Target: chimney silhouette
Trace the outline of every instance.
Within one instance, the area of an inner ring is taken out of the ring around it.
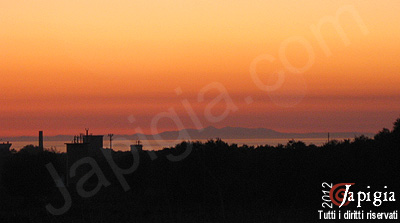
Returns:
[[[42,150],[43,150],[43,131],[39,131],[39,149]]]

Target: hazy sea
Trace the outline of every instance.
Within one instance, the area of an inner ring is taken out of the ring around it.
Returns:
[[[290,139],[284,138],[286,139],[222,139],[229,144],[237,144],[240,146],[244,144],[249,146],[266,145],[266,144],[270,145],[275,146],[279,144],[286,144]],[[145,150],[160,150],[167,147],[172,147],[183,141],[181,140],[149,140],[147,141],[142,141],[144,151]],[[136,144],[136,140],[116,139],[112,143],[113,150],[126,151],[130,151],[130,145]],[[66,152],[66,147],[65,143],[71,143],[67,141],[44,141],[44,148],[53,148],[60,152]],[[327,138],[299,138],[294,140],[300,140],[307,144],[314,144],[319,146],[327,142]],[[38,145],[38,141],[14,141],[11,148],[19,150],[26,145],[32,144],[33,145]],[[107,140],[104,140],[104,148],[109,148],[111,143]],[[197,141],[206,142],[208,139],[202,139],[198,140],[194,139],[190,141]],[[344,140],[340,138],[336,138],[336,140]]]

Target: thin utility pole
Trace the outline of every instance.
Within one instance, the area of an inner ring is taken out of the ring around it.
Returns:
[[[108,135],[110,138],[110,149],[112,149],[112,136],[113,138],[114,134],[108,134]]]

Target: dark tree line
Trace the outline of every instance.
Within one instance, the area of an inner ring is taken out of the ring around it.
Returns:
[[[366,185],[371,186],[370,191],[384,191],[382,187],[387,186],[389,191],[399,193],[400,173],[400,119],[396,119],[392,130],[384,129],[371,138],[360,136],[352,140],[337,141],[333,140],[321,146],[307,145],[301,141],[291,140],[285,145],[271,146],[239,146],[235,144],[230,145],[219,139],[203,142],[183,142],[174,147],[155,152],[157,158],[152,160],[146,151],[141,151],[138,169],[133,173],[124,176],[130,187],[128,191],[124,191],[104,157],[95,158],[111,185],[103,188],[91,198],[82,198],[70,187],[73,204],[70,210],[64,215],[54,216],[48,213],[44,207],[49,203],[61,206],[64,200],[45,166],[49,162],[53,163],[60,176],[66,176],[66,154],[47,151],[32,152],[37,148],[29,146],[4,158],[1,171],[0,194],[0,222],[268,222],[312,222],[318,219],[317,210],[321,210],[321,184],[325,182],[332,183],[355,182],[354,189],[366,190]],[[113,152],[113,158],[121,168],[129,168],[134,161],[131,152]],[[365,203],[364,208],[390,211],[398,208],[398,202],[390,202],[378,207]],[[192,149],[190,155],[181,161],[173,162],[166,157],[171,154],[180,155],[188,148]],[[85,186],[89,189],[98,183],[97,177],[91,177]]]

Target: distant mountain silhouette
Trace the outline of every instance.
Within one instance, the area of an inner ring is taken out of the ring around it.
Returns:
[[[190,139],[209,139],[213,138],[230,139],[261,139],[265,138],[269,139],[294,138],[327,138],[327,132],[305,133],[285,133],[276,131],[271,129],[263,128],[254,128],[232,127],[215,128],[215,127],[210,126],[203,129],[187,129],[176,131],[168,131],[155,135],[146,135],[142,134],[128,135],[123,135],[119,136],[128,139],[132,139],[134,140],[140,138],[155,139],[159,138],[166,139],[176,139],[180,136],[184,137],[185,135],[189,135]],[[373,133],[347,132],[331,132],[330,134],[331,138],[353,138],[360,135],[373,136]]]
[[[66,154],[29,145],[18,151],[0,153],[0,222],[58,222],[62,223],[79,222],[274,222],[317,222],[318,216],[317,210],[321,205],[321,190],[339,182],[355,182],[351,190],[358,191],[382,190],[389,200],[377,198],[384,202],[381,207],[376,207],[375,202],[363,202],[361,210],[385,211],[389,213],[398,209],[398,203],[392,202],[390,198],[400,193],[399,183],[400,155],[400,117],[393,125],[393,129],[383,129],[371,138],[361,136],[348,140],[326,142],[322,145],[308,145],[300,139],[290,140],[285,144],[275,146],[267,145],[250,146],[246,145],[230,144],[220,139],[210,139],[203,142],[181,142],[173,146],[149,153],[143,150],[129,151],[93,150],[89,153],[89,147],[79,145]],[[253,129],[228,127],[219,129],[211,127],[200,130],[190,129],[185,131],[193,137],[240,137],[319,136],[324,133],[311,134],[281,133],[267,129]],[[158,136],[173,137],[182,132],[172,131],[162,133]],[[95,192],[89,197],[83,197],[82,191],[88,192],[91,188]],[[351,202],[348,208],[356,208],[358,202]],[[114,167],[121,168],[117,173]],[[187,157],[181,156],[188,151]],[[340,194],[341,187],[335,195]],[[348,135],[358,133],[343,133]]]
[[[18,136],[16,137],[4,137],[2,141],[7,140],[11,142],[18,141],[22,142],[25,141],[29,142],[32,141],[37,141],[39,137],[35,136]],[[64,141],[69,142],[73,139],[73,135],[57,135],[55,136],[44,136],[44,141]]]
[[[271,129],[263,128],[226,127],[218,128],[211,126],[201,129],[185,129],[177,131],[166,131],[156,135],[144,134],[122,135],[115,135],[116,139],[124,138],[130,140],[134,140],[146,138],[150,140],[159,138],[169,140],[178,139],[178,137],[188,135],[189,137],[180,138],[184,140],[209,139],[215,138],[228,139],[283,139],[316,138],[327,138],[327,132],[299,133],[289,133],[279,132]],[[359,132],[330,132],[330,138],[353,138],[360,135],[373,136],[373,133]],[[64,141],[68,142],[72,140],[74,136],[68,135],[59,135],[55,136],[45,136],[44,141]],[[37,136],[21,136],[19,137],[10,137],[6,140],[15,141],[37,141]]]

